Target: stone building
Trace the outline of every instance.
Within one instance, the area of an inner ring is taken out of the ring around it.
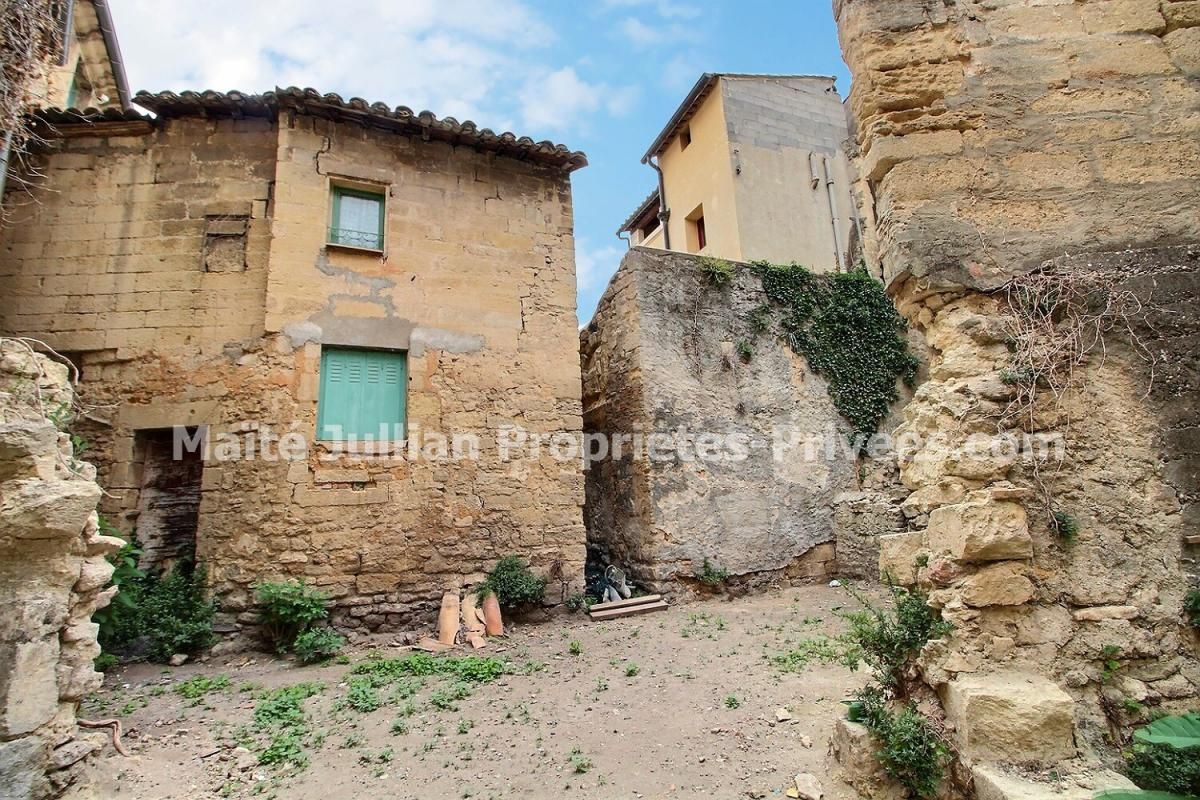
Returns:
[[[826,449],[826,443],[845,442],[844,429],[823,381],[788,347],[770,337],[757,339],[748,319],[766,300],[757,277],[742,269],[729,288],[717,291],[707,284],[696,257],[637,246],[629,251],[600,301],[592,322],[581,331],[585,432],[606,435],[611,450],[590,465],[586,480],[588,542],[612,561],[629,569],[637,583],[665,593],[695,587],[705,566],[728,573],[731,586],[751,587],[794,580],[825,578],[833,574],[835,499],[857,485],[855,456],[845,448]],[[628,440],[618,453],[617,435],[659,438],[657,458],[638,441]],[[700,457],[705,437],[714,437],[716,458]],[[754,339],[753,354],[737,349]]]
[[[902,0],[836,0],[842,48],[855,79],[851,91],[868,258],[929,351],[928,377],[905,409],[899,431],[914,437],[897,461],[908,531],[886,538],[882,565],[904,582],[921,586],[956,629],[948,641],[921,654],[921,678],[940,696],[957,751],[980,798],[1058,797],[1034,770],[1018,775],[998,765],[1035,761],[1051,777],[1088,771],[1153,712],[1193,709],[1200,690],[1200,638],[1181,613],[1185,592],[1196,589],[1200,539],[1200,366],[1198,362],[1200,274],[1200,4],[1183,0],[1025,1],[973,4]],[[1056,325],[1022,327],[1041,302],[1058,304]],[[1075,315],[1102,315],[1112,326],[1074,328]],[[1021,447],[991,446],[1015,435]],[[1046,450],[1028,435],[1062,444]],[[1085,775],[1079,786],[1103,788]]]
[[[730,73],[704,73],[641,159],[659,173],[659,185],[622,226],[617,235],[628,234],[631,244],[743,261],[798,262],[820,272],[843,270],[853,265],[850,250],[857,226],[857,210],[850,191],[854,178],[843,146],[849,135],[842,100],[831,77],[802,75],[753,75]]]
[[[51,110],[39,116],[48,145],[36,161],[42,175],[31,198],[11,191],[3,200],[15,217],[0,233],[0,331],[40,339],[79,365],[90,456],[99,464],[105,514],[144,543],[147,566],[164,565],[192,550],[206,564],[225,627],[252,621],[253,585],[262,580],[301,578],[333,595],[338,625],[373,628],[399,625],[436,604],[442,592],[475,580],[501,556],[517,553],[552,580],[547,599],[555,602],[583,581],[582,468],[530,445],[503,458],[497,436],[578,436],[581,426],[569,172],[587,163],[582,153],[421,113],[296,88],[255,95],[235,93],[138,94],[137,102],[156,116],[113,110],[84,115]]]

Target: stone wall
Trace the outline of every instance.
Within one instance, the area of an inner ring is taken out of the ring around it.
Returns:
[[[693,587],[705,561],[730,573],[733,586],[823,578],[833,573],[833,497],[857,486],[854,459],[839,447],[827,458],[824,446],[809,460],[798,445],[775,458],[775,445],[802,442],[814,436],[820,441],[845,442],[824,381],[772,333],[755,336],[747,317],[766,300],[756,276],[744,269],[728,288],[711,287],[696,257],[634,247],[624,258],[590,325],[581,332],[585,405],[585,432],[605,435],[610,443],[617,434],[659,435],[666,457],[632,456],[633,441],[625,440],[619,458],[610,453],[588,471],[586,518],[590,542],[631,572],[639,583],[659,591]],[[721,438],[714,460],[696,458],[698,436],[741,437],[740,456],[734,439]],[[738,342],[750,345],[753,354],[738,353]]]
[[[75,716],[79,700],[99,686],[103,677],[92,669],[100,650],[96,640],[98,627],[90,621],[95,610],[107,604],[117,589],[106,588],[113,569],[104,556],[120,547],[122,541],[99,534],[96,506],[101,494],[92,465],[74,459],[71,441],[51,420],[67,418],[74,404],[67,366],[32,352],[28,344],[0,339],[0,602],[5,610],[0,625],[0,795],[17,800],[54,796],[71,787],[82,789],[82,760],[101,746],[103,734],[80,735]]]
[[[442,592],[476,580],[502,555],[519,554],[553,580],[546,599],[556,602],[583,584],[582,470],[578,461],[559,462],[530,446],[505,463],[497,454],[497,429],[516,425],[533,434],[578,436],[581,429],[570,186],[567,171],[459,146],[288,112],[240,117],[218,109],[207,118],[165,111],[152,123],[97,123],[76,135],[56,138],[40,160],[46,174],[37,201],[0,235],[0,292],[19,300],[0,309],[0,329],[40,338],[82,363],[83,435],[91,442],[112,521],[128,532],[145,510],[147,441],[173,426],[191,426],[213,444],[234,437],[249,460],[211,451],[203,466],[195,547],[221,605],[220,629],[253,622],[253,584],[265,580],[300,577],[333,595],[338,625],[366,629],[395,628],[437,608]],[[410,447],[392,445],[381,454],[337,453],[315,439],[321,347],[330,345],[407,350]],[[333,181],[379,186],[387,194],[386,251],[382,255],[325,246]],[[481,458],[439,460],[434,434],[477,434]],[[300,450],[263,455],[260,445],[266,432],[299,435]]]
[[[917,436],[898,456],[908,531],[883,538],[883,568],[925,588],[957,630],[946,645],[925,651],[922,674],[947,703],[948,725],[963,763],[974,766],[977,785],[1011,787],[996,796],[1035,797],[1040,790],[1011,776],[995,780],[986,762],[1060,761],[1059,772],[1112,758],[1113,750],[1150,711],[1193,706],[1200,687],[1197,638],[1180,614],[1183,594],[1194,582],[1195,500],[1198,482],[1192,438],[1197,417],[1196,312],[1200,193],[1198,4],[1168,0],[1026,0],[973,2],[840,0],[835,3],[844,53],[856,80],[851,91],[869,252],[901,310],[929,347],[928,376],[907,408],[898,433]],[[1141,348],[1120,325],[1109,330],[1059,397],[1045,391],[1028,415],[1011,416],[1020,380],[1012,380],[1012,309],[1001,286],[1034,269],[1079,278],[1096,275],[1106,291],[1131,292],[1144,304],[1131,323]],[[1054,532],[1053,510],[1077,519],[1079,531],[1073,544]],[[1018,449],[988,446],[1007,433],[1017,435]],[[1119,670],[1105,670],[1105,654],[1116,652]],[[1063,727],[1063,698],[1070,700],[1068,726]]]

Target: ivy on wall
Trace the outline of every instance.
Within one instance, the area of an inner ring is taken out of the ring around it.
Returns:
[[[852,424],[854,437],[864,439],[875,433],[898,397],[897,380],[913,385],[919,361],[909,351],[905,334],[906,324],[886,294],[883,285],[863,271],[818,275],[797,264],[778,265],[758,260],[748,266],[758,277],[771,306],[779,311],[778,331],[795,352],[805,357],[813,370],[828,381],[828,390],[836,408]],[[734,266],[726,262],[714,265],[711,258],[700,265],[712,286],[728,286]],[[751,327],[757,332],[767,331],[766,308],[761,307],[752,314]]]

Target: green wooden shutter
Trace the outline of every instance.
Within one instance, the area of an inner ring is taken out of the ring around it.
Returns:
[[[406,419],[406,352],[322,348],[318,418],[318,440],[378,438],[382,435],[387,439],[404,438]]]

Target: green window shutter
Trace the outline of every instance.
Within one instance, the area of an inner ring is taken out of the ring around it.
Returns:
[[[343,348],[323,348],[322,352],[318,412],[318,440],[365,439],[405,439],[406,421],[406,389],[407,385],[406,352],[347,349]]]

